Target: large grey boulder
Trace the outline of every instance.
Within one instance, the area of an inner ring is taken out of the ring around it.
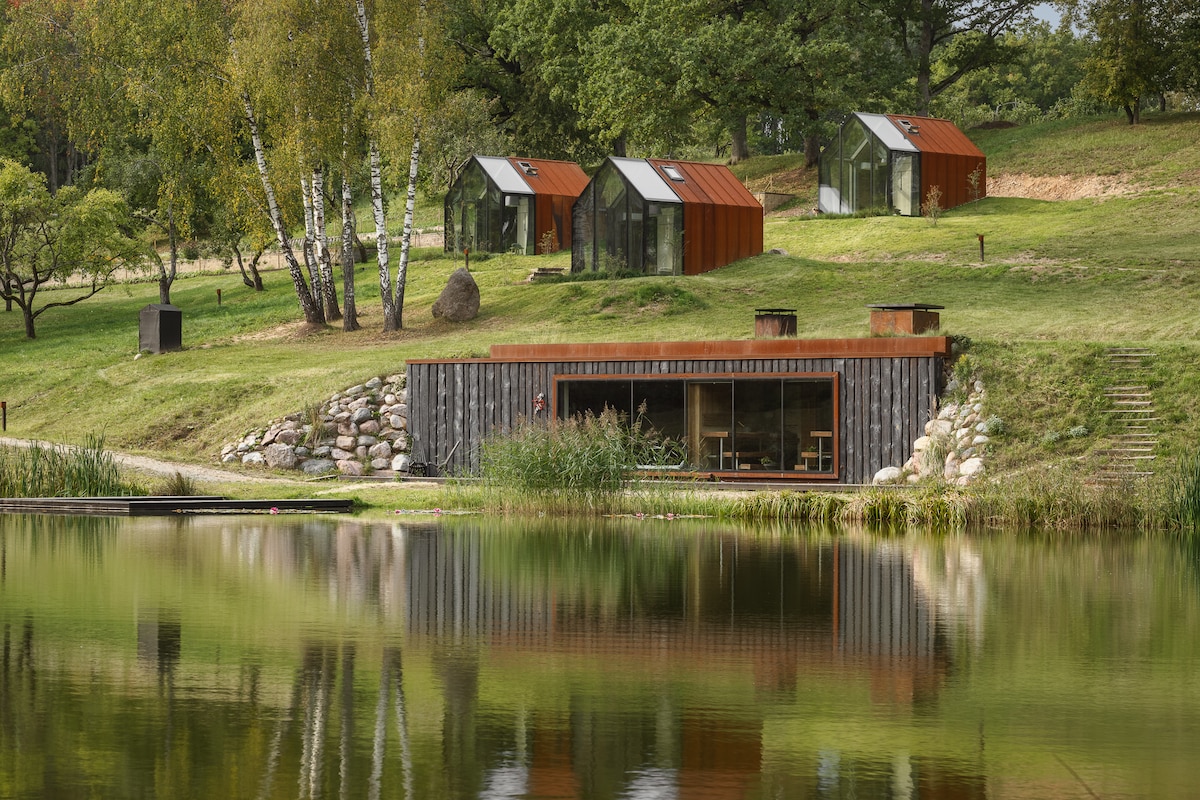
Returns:
[[[270,445],[264,449],[263,453],[267,466],[277,469],[295,469],[297,462],[297,457],[292,447],[279,443],[275,443]]]
[[[315,458],[304,461],[301,466],[303,472],[310,475],[321,475],[333,472],[337,470],[337,465],[333,460],[321,458]]]
[[[432,307],[432,313],[435,318],[441,317],[453,322],[465,322],[477,317],[480,305],[480,294],[479,289],[471,273],[466,268],[459,268],[452,273],[445,288]]]

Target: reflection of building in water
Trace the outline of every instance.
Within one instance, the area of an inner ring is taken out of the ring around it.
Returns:
[[[865,547],[846,540],[835,545],[835,602],[833,623],[836,647],[841,655],[861,661],[871,672],[872,688],[877,700],[912,701],[934,698],[950,666],[944,637],[940,635],[935,606],[917,584],[909,555],[903,549],[885,544]]]
[[[472,530],[445,529],[409,535],[404,559],[406,628],[411,640],[456,648],[456,658],[478,659],[485,648],[492,668],[517,669],[540,656],[577,658],[652,675],[703,664],[715,670],[752,670],[759,691],[778,693],[783,701],[814,678],[869,682],[875,702],[917,707],[935,701],[953,662],[939,623],[939,608],[916,577],[911,553],[902,548],[841,540],[809,548],[732,538],[699,538],[685,546],[630,553],[631,539],[575,545],[531,536],[516,548],[493,548]],[[587,706],[585,696],[574,697],[567,718],[531,718],[523,723],[524,765],[511,747],[496,750],[477,786],[493,788],[479,796],[510,797],[516,786],[535,797],[741,798],[763,779],[762,719],[745,719],[689,708],[664,688],[641,709]],[[951,767],[898,754],[881,754],[868,765],[852,754],[832,753],[812,765],[835,790],[783,796],[846,796],[876,780],[893,797],[980,797],[984,782]],[[444,673],[447,698],[444,748],[457,769],[467,766],[461,755],[480,730],[452,717],[475,717],[478,699]]]

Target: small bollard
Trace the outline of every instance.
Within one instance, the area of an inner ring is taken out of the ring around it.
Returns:
[[[469,273],[469,248],[464,248],[463,250],[465,262],[465,268]]]
[[[7,410],[6,401],[0,401],[0,419],[3,419],[0,423],[0,430],[7,431]]]
[[[977,234],[978,242],[979,242],[980,260],[982,263],[985,259],[984,254],[984,234]]]
[[[221,304],[221,294],[222,290],[219,288],[216,289],[217,302],[220,307]]]

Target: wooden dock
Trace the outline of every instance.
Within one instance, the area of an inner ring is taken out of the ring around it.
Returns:
[[[190,514],[333,513],[349,513],[352,509],[352,501],[345,499],[316,499],[236,500],[218,496],[129,496],[124,497],[56,498],[0,498],[0,513],[27,513],[69,515],[121,516],[165,516]]]

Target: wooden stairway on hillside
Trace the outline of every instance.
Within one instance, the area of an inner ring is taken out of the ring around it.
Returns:
[[[1156,354],[1140,348],[1108,348],[1107,355],[1110,375],[1115,379],[1113,385],[1105,387],[1104,394],[1113,407],[1102,412],[1113,416],[1118,430],[1109,436],[1109,447],[1098,452],[1107,459],[1097,474],[1099,479],[1106,482],[1123,482],[1130,479],[1152,476],[1157,442],[1156,425],[1158,421],[1148,380],[1150,362]]]

